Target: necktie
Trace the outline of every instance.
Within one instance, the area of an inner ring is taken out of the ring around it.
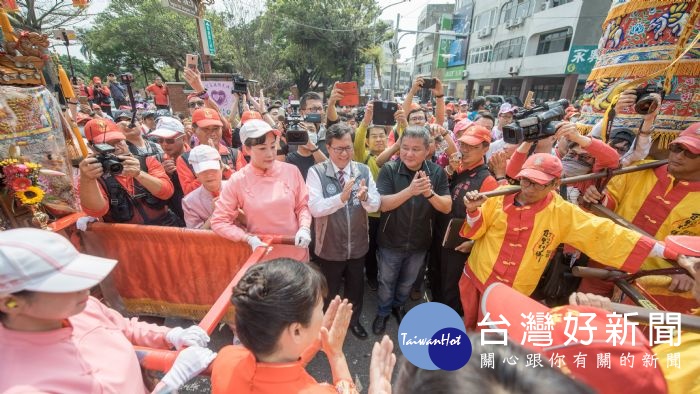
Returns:
[[[341,191],[341,193],[343,188],[344,190],[345,183],[344,176],[344,172],[343,170],[339,170],[337,174],[337,178],[340,185]]]

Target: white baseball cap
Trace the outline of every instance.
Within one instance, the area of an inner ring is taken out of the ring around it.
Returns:
[[[197,146],[190,151],[188,160],[194,169],[195,174],[198,174],[204,171],[214,169],[218,170],[221,169],[221,157],[218,151],[209,145],[202,144]]]
[[[165,117],[159,117],[155,130],[150,133],[149,136],[154,136],[164,138],[172,138],[177,137],[184,134],[184,125],[178,120],[172,117],[163,116]]]
[[[0,232],[0,296],[25,290],[52,293],[67,293],[88,289],[100,283],[111,271],[117,262],[116,260],[89,255],[79,253],[68,239],[50,231],[27,228],[22,228]]]
[[[276,131],[268,123],[262,120],[256,119],[249,119],[240,129],[240,138],[243,145],[247,139],[253,138],[257,138],[261,137],[265,135],[271,131]]]

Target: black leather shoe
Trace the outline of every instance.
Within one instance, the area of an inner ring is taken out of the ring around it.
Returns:
[[[372,326],[373,333],[376,335],[380,335],[384,334],[389,316],[381,316],[377,315],[374,320]]]
[[[400,307],[396,307],[392,309],[392,313],[395,317],[397,321],[398,324],[400,324],[403,318],[406,314],[405,308],[402,306]]]
[[[350,329],[353,335],[359,339],[367,339],[368,335],[368,334],[363,326],[358,322],[357,324],[351,325]]]

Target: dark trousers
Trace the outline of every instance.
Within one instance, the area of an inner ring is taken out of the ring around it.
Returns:
[[[369,248],[365,262],[365,274],[368,280],[370,279],[377,280],[378,267],[377,262],[377,241],[380,219],[379,217],[374,217],[368,216],[369,230]]]
[[[363,303],[364,281],[363,271],[365,259],[364,257],[342,261],[330,261],[317,257],[316,261],[325,277],[328,285],[328,293],[324,303],[324,310],[327,308],[330,302],[335,296],[340,294],[340,288],[342,283],[344,290],[342,298],[347,298],[352,305],[353,312],[350,323],[351,325],[358,324],[362,309]]]
[[[458,252],[452,249],[442,248],[442,256],[440,264],[440,298],[439,302],[443,303],[452,308],[461,315],[463,314],[460,298],[459,283],[466,262],[469,255],[464,253]]]
[[[170,110],[170,109],[169,105],[160,105],[156,104],[156,108],[160,110],[161,109],[163,109]]]

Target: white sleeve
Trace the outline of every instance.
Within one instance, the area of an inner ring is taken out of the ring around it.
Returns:
[[[308,204],[310,212],[313,217],[321,217],[330,215],[345,206],[340,197],[341,193],[340,193],[328,198],[324,198],[320,179],[316,171],[312,168],[308,170],[306,182],[309,194],[309,200]]]

